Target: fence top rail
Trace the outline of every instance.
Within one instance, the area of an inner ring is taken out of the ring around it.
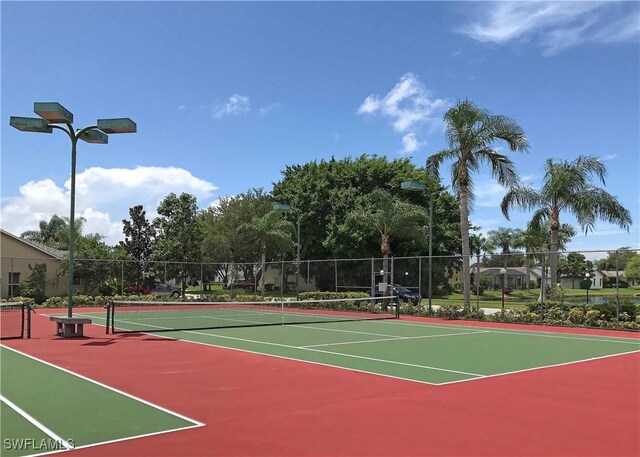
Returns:
[[[248,262],[238,262],[234,261],[222,262],[194,261],[153,261],[143,262],[133,259],[102,259],[76,258],[75,262],[104,262],[125,264],[132,263],[138,264],[143,263],[154,266],[167,264],[174,265],[183,265],[217,267],[228,268],[232,266],[237,267],[248,265],[256,267],[262,264],[260,261]],[[265,265],[275,265],[305,263],[318,263],[327,262],[331,263],[342,262],[373,262],[383,261],[384,257],[361,257],[359,258],[336,258],[326,259],[284,260],[266,261]],[[520,256],[543,255],[550,255],[551,251],[536,251],[534,252],[513,252],[508,254],[494,253],[470,254],[469,258],[484,257],[489,257],[494,258]],[[614,252],[626,251],[631,252],[640,253],[640,249],[618,249],[578,250],[571,250],[557,251],[557,255],[564,255],[572,253],[599,253],[608,254]],[[50,261],[59,259],[46,258],[11,256],[2,255],[0,259],[5,260],[17,260]],[[390,256],[387,260],[396,260],[429,259],[427,255],[420,256]],[[450,254],[446,255],[432,255],[431,258],[446,259],[463,259],[463,254]]]

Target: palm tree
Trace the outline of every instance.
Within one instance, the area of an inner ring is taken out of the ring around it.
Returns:
[[[555,163],[549,158],[545,163],[545,173],[543,186],[540,191],[518,183],[511,186],[501,202],[501,210],[508,220],[510,207],[518,207],[529,210],[535,210],[531,222],[534,227],[541,227],[546,223],[550,224],[550,279],[552,288],[557,284],[557,275],[560,222],[560,212],[565,211],[573,214],[586,234],[594,228],[597,218],[618,225],[627,231],[632,222],[630,212],[620,204],[618,200],[603,189],[593,186],[590,181],[593,177],[598,178],[605,186],[606,168],[598,158],[589,156],[579,156],[576,160]]]
[[[509,256],[512,252],[510,247],[515,247],[516,241],[521,234],[521,230],[502,227],[497,228],[499,229],[488,231],[488,239],[491,245],[500,248],[501,250],[503,265],[506,268],[509,262]]]
[[[295,228],[293,223],[282,219],[279,211],[271,211],[264,216],[253,218],[250,222],[240,225],[237,230],[238,234],[250,240],[258,243],[261,257],[261,292],[263,297],[265,290],[265,278],[266,256],[267,249],[270,245],[274,245],[283,252],[293,252],[294,247],[293,236],[295,232]]]
[[[49,221],[41,220],[39,223],[39,230],[31,230],[23,232],[20,237],[26,240],[36,242],[51,247],[64,250],[69,248],[69,217],[60,217],[54,214]],[[82,217],[75,219],[74,230],[74,239],[80,237],[82,232],[83,226],[86,219]]]
[[[461,223],[460,225],[462,244],[464,305],[470,307],[470,282],[469,259],[470,255],[469,238],[469,215],[474,198],[474,184],[471,173],[479,170],[481,164],[485,163],[489,165],[492,175],[500,185],[507,187],[519,182],[513,162],[506,156],[493,149],[493,143],[498,140],[504,141],[512,151],[528,151],[528,145],[526,137],[520,126],[512,119],[499,115],[493,115],[475,106],[472,102],[465,100],[448,110],[444,117],[449,148],[438,152],[427,159],[426,165],[429,172],[439,178],[439,167],[446,160],[454,160],[451,169],[451,177],[452,187],[459,197]]]
[[[394,196],[387,191],[380,189],[376,189],[366,196],[363,206],[347,214],[347,222],[356,222],[372,230],[376,230],[380,236],[380,248],[383,259],[383,268],[385,275],[389,275],[388,257],[391,251],[390,241],[392,236],[405,239],[413,236],[421,230],[420,222],[426,222],[429,218],[428,211],[420,206],[409,203]]]
[[[542,226],[533,226],[530,221],[525,230],[520,232],[514,241],[513,247],[518,248],[524,248],[529,257],[525,264],[529,268],[538,263],[541,267],[540,301],[544,301],[544,294],[545,280],[547,276],[547,266],[545,260],[545,253],[549,252],[550,230],[549,224]],[[575,229],[570,224],[562,223],[558,232],[558,245],[560,250],[564,250],[575,234]]]

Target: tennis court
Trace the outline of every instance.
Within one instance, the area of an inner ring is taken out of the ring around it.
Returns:
[[[10,339],[2,343],[2,455],[38,455],[84,448],[80,455],[106,456],[147,455],[165,456],[234,455],[276,456],[429,455],[495,455],[628,456],[640,451],[638,442],[640,369],[640,340],[636,334],[575,329],[560,329],[399,318],[392,303],[360,299],[342,308],[334,304],[256,303],[121,303],[107,311],[95,308],[76,309],[74,314],[91,317],[95,323],[85,329],[86,338],[58,339],[48,317],[65,311],[41,309],[33,316],[33,339]]]
[[[0,384],[0,390],[3,455],[10,456],[32,455],[46,452],[71,450],[196,427],[202,424],[71,372],[3,345],[0,349],[3,374]]]
[[[390,318],[395,316],[392,306],[383,311],[368,299],[349,303],[361,303],[365,310],[345,312],[336,311],[323,300],[311,309],[300,309],[299,302],[259,303],[167,303],[123,302],[114,313],[109,326],[116,331],[156,332],[165,337],[353,370],[436,385],[465,381],[631,353],[640,350],[640,341],[636,339],[493,329],[405,322]],[[105,313],[83,313],[97,322],[106,325]]]

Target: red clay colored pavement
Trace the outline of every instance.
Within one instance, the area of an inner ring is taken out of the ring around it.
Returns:
[[[44,317],[34,317],[32,340],[9,340],[2,343],[207,424],[205,427],[73,451],[78,456],[503,456],[640,456],[640,353],[438,387],[271,357],[165,339],[151,335],[105,335],[103,327],[87,326],[84,339],[61,339],[53,336],[54,324]],[[509,325],[494,325],[505,328],[634,337],[638,334],[591,330]],[[56,312],[39,309],[38,314]],[[464,322],[460,325],[489,325]]]

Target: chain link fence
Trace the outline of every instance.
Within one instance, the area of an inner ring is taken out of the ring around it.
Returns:
[[[405,257],[280,261],[243,263],[169,262],[139,262],[127,260],[75,259],[75,292],[93,295],[128,294],[144,283],[149,288],[156,282],[169,284],[193,294],[226,293],[232,295],[247,293],[268,295],[295,296],[307,291],[364,292],[373,295],[388,291],[391,285],[405,288],[438,305],[447,304],[464,304],[462,256]],[[633,302],[640,301],[640,281],[636,257],[640,250],[625,249],[614,251],[575,251],[558,253],[555,272],[551,269],[552,257],[549,252],[499,254],[483,253],[470,256],[470,300],[478,307],[518,306],[533,302],[545,302],[551,290],[564,291],[562,299],[594,303],[603,302],[615,292],[625,289],[624,295]],[[45,282],[46,296],[65,295],[66,279],[62,280],[67,270],[66,260],[58,261],[57,266],[49,259],[6,257],[2,256],[2,298],[20,295],[20,290],[36,287],[31,278],[35,265],[44,263],[48,265]]]

